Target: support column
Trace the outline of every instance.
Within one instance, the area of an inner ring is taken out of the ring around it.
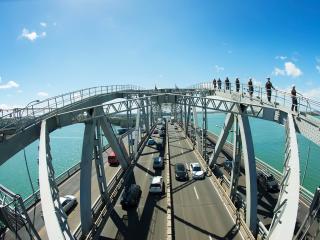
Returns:
[[[219,155],[228,136],[230,130],[233,124],[234,120],[234,114],[232,113],[228,113],[226,116],[224,125],[220,133],[219,138],[215,146],[214,152],[212,154],[209,160],[209,165],[211,168],[215,165]]]
[[[200,143],[201,143],[199,135],[199,129],[198,120],[196,107],[193,108],[194,120],[194,125],[196,140],[195,138],[196,142],[196,145],[199,152],[200,152]]]
[[[142,100],[141,103],[142,109],[142,113],[145,126],[146,133],[149,134],[150,129],[149,118],[148,104],[147,102],[145,107],[144,100]]]
[[[231,179],[230,184],[231,182],[230,189],[230,195],[229,195],[231,200],[234,200],[234,196],[235,197],[237,192],[238,182],[240,174],[241,153],[241,142],[239,128],[238,124],[238,120],[236,116],[235,117],[234,126],[234,130],[233,135],[234,133],[233,150],[233,162],[231,174]]]
[[[44,119],[41,124],[40,138],[39,145],[39,186],[41,201],[41,205],[46,229],[49,240],[57,240],[74,239],[67,222],[67,217],[61,205],[59,198],[59,191],[57,186],[55,182],[54,169],[52,165],[52,159],[50,149],[50,144],[49,133],[47,129],[46,122]]]
[[[257,228],[257,188],[256,171],[256,167],[254,149],[252,138],[249,121],[248,116],[238,114],[238,120],[240,132],[243,154],[245,170],[246,190],[246,223],[249,228],[255,237],[256,236]]]
[[[96,124],[95,120],[90,120],[85,123],[85,127],[83,141],[82,152],[82,156],[80,164],[80,204],[81,226],[83,235],[87,235],[90,231],[92,227],[92,218],[91,209],[92,205],[91,198],[91,183],[92,161],[93,154],[95,139],[95,130]]]
[[[135,132],[134,145],[134,154],[135,158],[137,157],[138,145],[140,141],[140,109],[137,109],[136,120],[136,124],[134,134]]]
[[[299,156],[297,138],[292,114],[288,114],[286,123],[285,124],[286,135],[285,154],[285,158],[283,168],[283,176],[282,180],[280,184],[280,191],[277,204],[274,210],[274,214],[272,222],[270,227],[268,236],[270,240],[283,239],[292,239],[293,237],[295,227],[296,219],[298,213],[299,201],[299,195],[300,181]]]
[[[208,163],[207,148],[207,111],[206,100],[204,99],[202,104],[203,108],[202,121],[202,155],[206,162]]]
[[[185,132],[186,136],[188,136],[189,124],[190,120],[191,108],[190,110],[191,106],[189,102],[187,109],[186,123]],[[185,102],[186,104],[186,101]]]
[[[110,146],[115,153],[121,165],[122,169],[127,169],[128,165],[128,156],[123,146],[119,143],[117,138],[114,132],[111,124],[107,117],[103,117],[100,122],[102,130],[103,130],[104,134],[107,139]]]

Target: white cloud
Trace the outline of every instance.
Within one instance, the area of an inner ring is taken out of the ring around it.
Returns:
[[[314,88],[310,90],[302,93],[303,96],[313,99],[318,100],[320,100],[320,88]]]
[[[45,28],[47,27],[47,23],[45,22],[40,22],[40,25]]]
[[[18,88],[19,86],[19,84],[14,81],[10,81],[4,84],[0,84],[0,89],[5,89]]]
[[[293,63],[291,62],[286,62],[285,65],[285,70],[287,75],[290,76],[294,77],[298,77],[302,75],[302,71]]]
[[[46,92],[41,92],[43,91],[39,92],[36,94],[40,97],[47,97],[50,95]]]
[[[316,68],[319,72],[320,74],[320,65],[316,65]]]
[[[218,73],[224,71],[224,67],[223,67],[216,65],[214,67],[216,72]]]
[[[283,56],[279,55],[281,56],[276,56],[275,59],[278,59],[283,60],[287,59],[287,56]]]
[[[34,31],[31,32],[27,29],[25,28],[24,27],[20,36],[22,38],[24,38],[32,42],[36,40],[37,39],[42,37],[42,38],[46,37],[46,32],[43,32],[39,34],[38,33]]]
[[[275,67],[273,73],[274,75],[279,76],[281,75],[282,76],[286,75],[285,74],[285,70]]]

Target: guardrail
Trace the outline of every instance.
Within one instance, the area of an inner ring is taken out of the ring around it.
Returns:
[[[233,96],[234,100],[240,101],[244,98],[250,98],[261,101],[267,101],[267,92],[266,88],[258,85],[253,85],[252,96],[251,98],[249,89],[248,84],[240,84],[238,92],[236,87],[237,87],[235,83],[229,83],[229,87],[222,81],[220,90],[217,85],[215,88],[212,82],[206,82],[193,85],[190,87],[199,90],[211,90],[220,92],[233,93],[232,98]],[[302,113],[307,113],[313,116],[320,116],[320,102],[310,98],[305,97],[299,94],[296,97],[298,104],[298,111]],[[281,105],[286,107],[291,108],[292,104],[292,97],[291,93],[276,89],[272,89],[271,94],[271,102],[277,105],[281,104]]]
[[[143,88],[133,85],[113,85],[109,86],[103,86],[83,89],[67,93],[60,95],[41,101],[33,101],[36,102],[24,108],[17,108],[12,110],[12,112],[6,114],[0,117],[0,121],[4,122],[9,119],[13,119],[13,121],[7,124],[0,127],[0,132],[6,129],[14,127],[21,129],[25,127],[29,124],[33,122],[39,117],[54,111],[58,109],[74,103],[79,102],[90,97],[98,95],[112,93],[121,91],[136,90],[143,90]]]
[[[277,170],[271,166],[260,159],[256,157],[256,165],[258,169],[263,171],[266,172],[272,173],[277,181],[280,182],[282,178],[282,173]],[[305,188],[302,186],[300,186],[300,192],[301,200],[304,202],[308,205],[310,205],[312,201],[313,197],[313,194]],[[231,158],[233,149],[233,144],[227,141],[226,142],[223,148],[226,153],[227,153]],[[216,140],[217,142],[218,136],[213,133],[208,131],[208,137],[210,141],[210,136],[215,144]]]
[[[90,234],[91,238],[95,233],[95,232],[100,226],[107,216],[111,207],[115,204],[123,187],[123,183],[125,182],[128,175],[135,165],[135,162],[139,159],[137,158],[132,160],[130,167],[125,171],[121,167],[116,174],[109,182],[107,187],[110,199],[108,202],[104,202],[100,195],[94,203],[92,207],[92,213],[94,225],[93,230]],[[138,146],[138,156],[140,155],[149,137],[152,133],[155,126],[153,126],[150,131],[149,135],[145,135],[143,139]],[[75,231],[73,232],[73,236],[77,239],[82,239],[83,237],[82,235],[81,222],[77,227]]]

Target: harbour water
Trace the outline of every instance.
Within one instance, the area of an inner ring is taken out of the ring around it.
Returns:
[[[38,140],[25,148],[26,156],[26,162],[22,151],[18,153],[4,164],[0,168],[0,183],[14,192],[19,194],[24,197],[28,196],[33,192],[28,177],[26,163],[27,162],[33,185],[35,189],[38,189]],[[270,122],[258,119],[251,118],[250,122],[256,157],[266,162],[278,170],[282,171],[282,166],[284,159],[284,127],[275,123]],[[80,124],[76,124],[56,131],[50,134],[51,151],[53,159],[53,163],[55,170],[55,175],[57,176],[80,161],[83,137],[84,125]],[[300,135],[298,135],[300,161],[301,179],[302,185],[312,192],[319,184],[320,162],[319,164],[320,148],[316,145]],[[208,129],[218,135],[224,122],[225,114],[219,113],[210,113],[208,116]],[[308,150],[310,146],[308,166],[304,175],[304,172],[308,157]],[[201,115],[199,114],[199,125],[201,122]],[[106,138],[103,143],[106,144]]]

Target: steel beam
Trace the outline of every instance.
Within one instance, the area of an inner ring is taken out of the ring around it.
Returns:
[[[293,117],[290,113],[287,117],[286,128],[286,135],[285,158],[283,170],[283,179],[281,183],[281,187],[277,204],[274,211],[274,215],[269,231],[269,236],[268,236],[270,240],[282,239],[284,240],[293,238],[296,220],[298,211],[299,203],[299,190],[300,186],[299,163],[299,157],[298,146]]]
[[[57,186],[55,182],[54,170],[52,164],[52,159],[50,151],[50,146],[49,133],[46,124],[45,119],[41,124],[41,128],[39,146],[39,185],[41,201],[41,205],[46,229],[49,240],[57,240],[74,239],[67,222],[67,217],[63,209],[59,200],[59,191]]]
[[[235,115],[234,128],[233,135],[234,133],[233,145],[233,161],[231,174],[230,187],[230,199],[233,200],[236,195],[237,192],[238,182],[240,174],[241,151],[241,142],[239,128],[238,124],[238,120],[236,116]]]
[[[82,156],[80,164],[80,204],[81,226],[83,235],[87,235],[90,231],[92,227],[92,218],[91,209],[92,205],[91,198],[91,175],[93,154],[94,152],[95,136],[96,120],[92,121],[85,122],[85,127],[83,141],[82,152]],[[97,157],[99,156],[94,156]]]
[[[136,124],[134,134],[135,134],[134,147],[134,154],[135,158],[137,157],[138,147],[138,145],[140,141],[140,111],[138,108],[136,116]]]
[[[237,118],[238,118],[242,147],[243,156],[245,169],[246,191],[246,223],[249,228],[253,234],[256,235],[257,229],[257,190],[256,171],[256,167],[254,149],[252,138],[249,121],[248,116],[239,114]]]
[[[123,146],[118,141],[117,137],[116,137],[111,124],[107,117],[103,117],[105,118],[102,118],[100,124],[105,136],[107,139],[109,144],[119,160],[121,166],[123,170],[127,169],[128,165],[128,156]]]
[[[226,116],[224,125],[220,133],[219,138],[216,145],[215,146],[214,152],[212,154],[209,160],[209,165],[211,168],[215,165],[219,155],[228,136],[230,130],[233,124],[234,120],[234,114],[232,113],[228,113]]]

